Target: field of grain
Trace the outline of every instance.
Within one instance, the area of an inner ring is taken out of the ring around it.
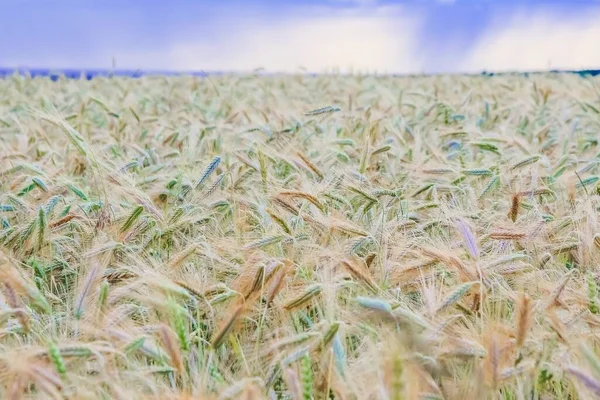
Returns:
[[[541,75],[401,77],[349,76],[248,76],[109,78],[56,81],[12,75],[0,81],[0,396],[5,399],[391,399],[586,399],[600,396],[600,300],[598,296],[600,249],[600,77]]]

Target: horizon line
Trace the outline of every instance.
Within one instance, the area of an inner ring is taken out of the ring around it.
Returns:
[[[307,75],[311,76],[330,75],[352,76],[373,75],[383,77],[416,77],[439,76],[479,76],[512,75],[567,74],[577,74],[583,76],[600,76],[600,69],[572,69],[515,70],[468,72],[449,72],[427,73],[423,72],[407,73],[394,73],[364,72],[360,71],[345,73],[335,70],[324,72],[310,72],[306,71],[288,72],[266,71],[263,67],[250,71],[227,71],[181,70],[164,70],[117,68],[42,68],[38,67],[34,68],[25,67],[7,68],[0,67],[0,78],[6,78],[16,74],[32,77],[48,77],[55,81],[62,77],[68,79],[85,79],[90,80],[96,77],[109,77],[114,76],[134,78],[158,76],[202,76],[253,75],[282,76]]]

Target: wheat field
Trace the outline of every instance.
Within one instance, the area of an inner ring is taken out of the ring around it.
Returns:
[[[600,79],[563,74],[405,77],[321,75],[259,76],[250,74],[203,77],[96,78],[90,81],[11,76],[0,82],[0,399],[590,399],[600,396],[599,302],[600,210]]]

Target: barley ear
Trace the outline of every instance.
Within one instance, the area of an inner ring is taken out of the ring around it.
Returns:
[[[509,213],[509,218],[514,222],[516,221],[518,214],[521,198],[518,194],[514,194],[511,199],[511,205]]]
[[[516,344],[518,348],[522,347],[524,343],[530,328],[532,324],[532,303],[530,297],[525,293],[521,293],[518,298],[517,305],[517,323]]]
[[[179,350],[179,346],[176,346],[173,332],[165,325],[161,324],[159,331],[160,336],[171,362],[171,365],[180,373],[182,373],[184,369],[181,354]]]
[[[237,307],[237,308],[225,321],[225,322],[220,329],[215,335],[211,343],[213,348],[217,349],[223,344],[225,340],[231,332],[234,326],[236,321],[240,318],[243,313],[245,308],[243,303]]]
[[[437,309],[436,314],[447,308],[455,304],[475,286],[480,283],[477,281],[473,281],[471,282],[467,282],[462,284],[455,289],[451,292]]]

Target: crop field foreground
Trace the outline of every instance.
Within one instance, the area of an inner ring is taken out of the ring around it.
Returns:
[[[600,217],[600,78],[555,74],[427,77],[225,75],[212,77],[99,77],[90,81],[9,76],[0,81],[0,398],[5,399],[507,399],[590,399],[600,397]]]

